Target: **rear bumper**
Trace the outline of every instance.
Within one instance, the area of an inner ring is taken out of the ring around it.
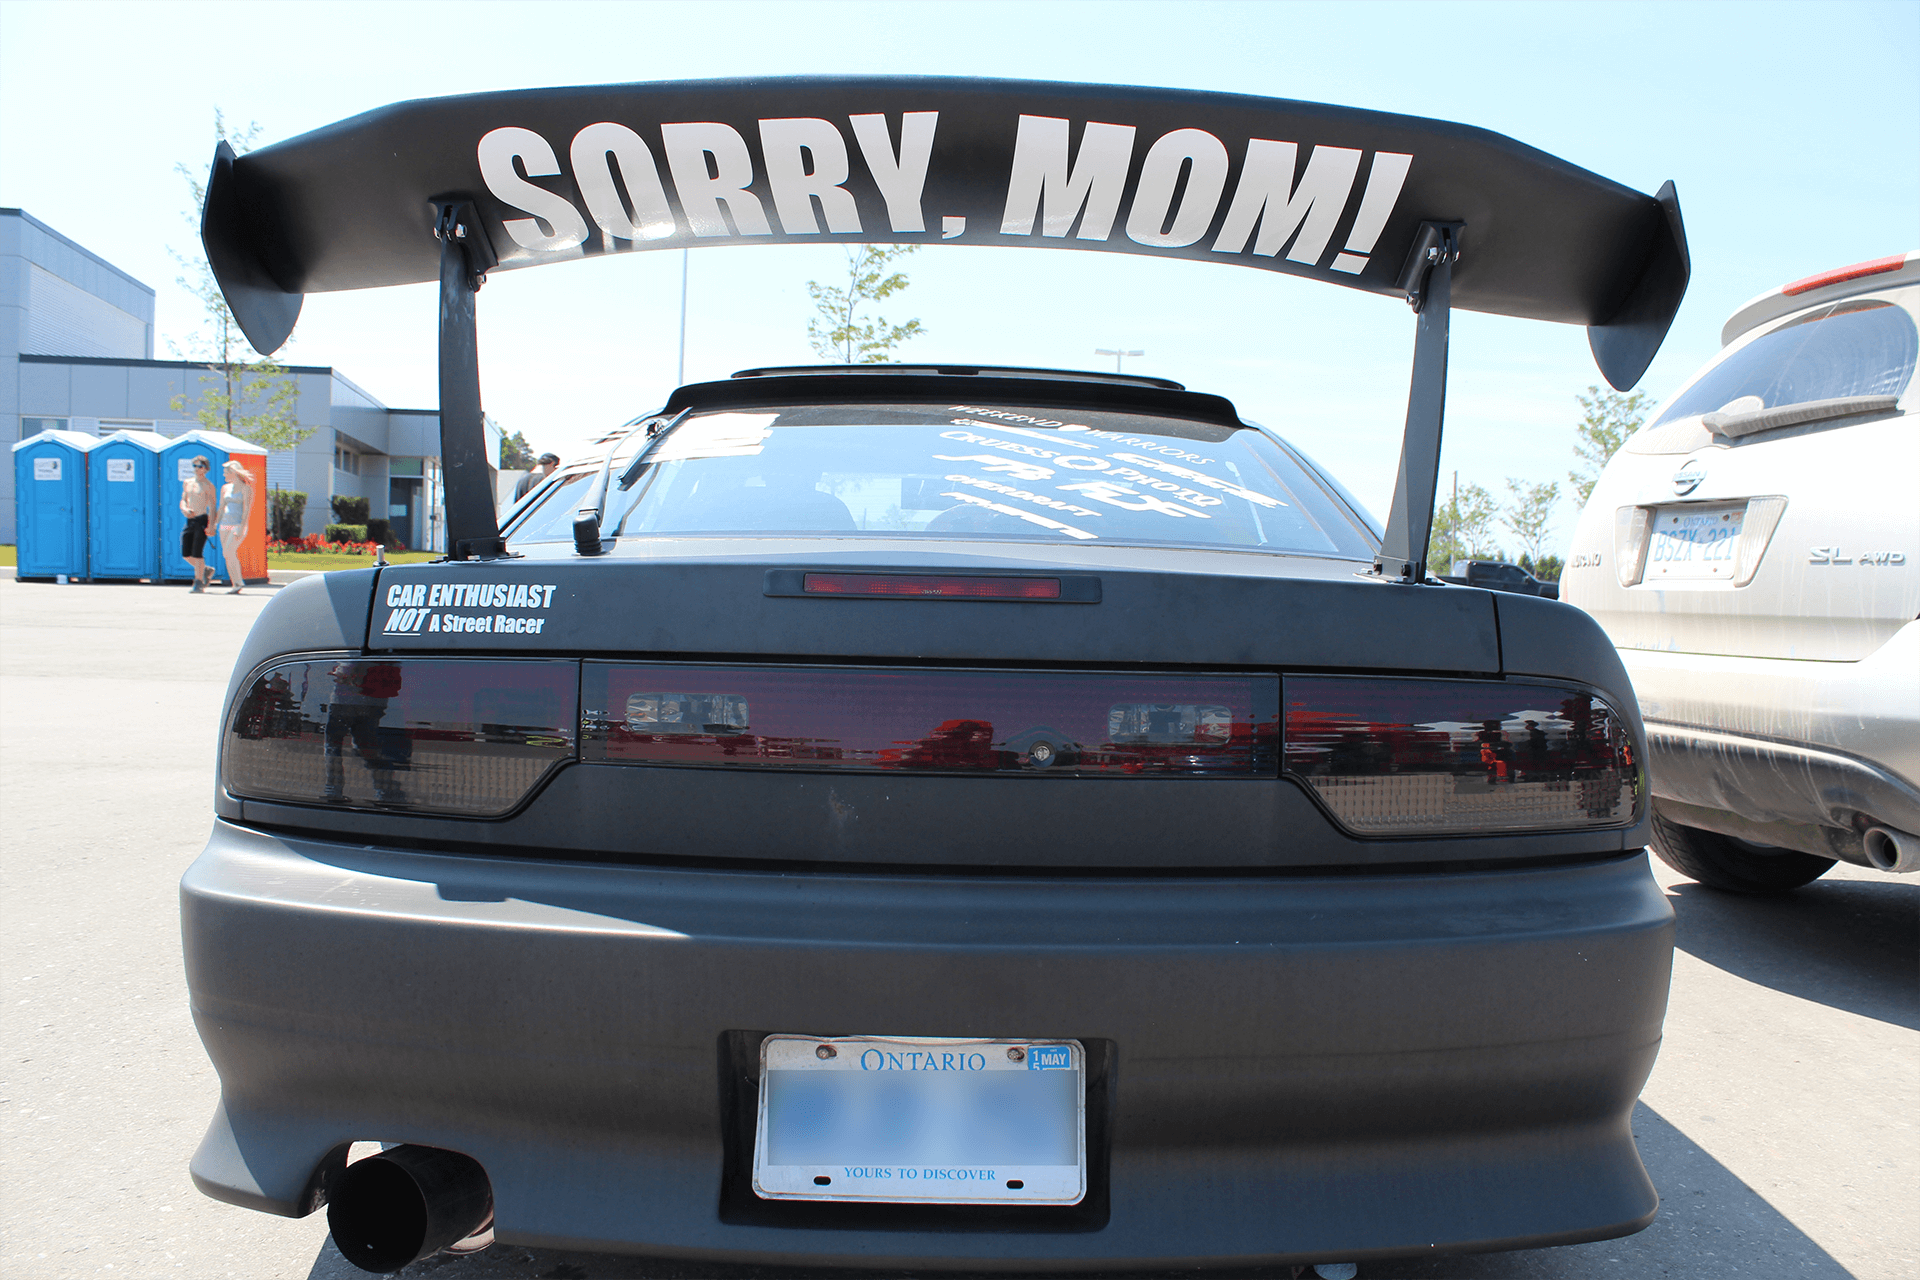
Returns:
[[[1866,864],[1860,833],[1875,824],[1920,834],[1920,620],[1908,624],[1870,656],[1857,662],[1764,659],[1620,649],[1647,722],[1649,788],[1671,819],[1759,842]]]
[[[345,1141],[421,1142],[471,1154],[493,1179],[499,1238],[527,1244],[740,1261],[1021,1270],[1347,1260],[1566,1243],[1632,1233],[1651,1219],[1657,1200],[1633,1147],[1627,1117],[1657,1052],[1671,960],[1672,916],[1641,855],[1577,866],[1452,874],[1188,878],[879,876],[656,869],[450,857],[289,839],[221,823],[181,886],[193,1014],[223,1084],[222,1104],[192,1165],[200,1189],[220,1199],[286,1215],[311,1209],[315,1170]],[[730,1209],[725,1064],[756,1031],[1078,1039],[1108,1046],[1102,1205],[1071,1220],[987,1224],[951,1212],[940,1221],[755,1216]]]

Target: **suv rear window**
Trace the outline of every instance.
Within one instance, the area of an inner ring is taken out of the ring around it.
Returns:
[[[1842,397],[1902,394],[1920,357],[1920,334],[1904,309],[1883,300],[1843,300],[1787,322],[1711,366],[1667,408],[1654,425],[1718,410],[1741,396],[1758,396],[1766,409]]]
[[[954,404],[801,405],[692,415],[655,442],[632,489],[610,492],[603,527],[611,536],[774,535],[1097,542],[1259,549],[1369,560],[1374,550],[1361,524],[1293,454],[1256,429],[1133,414]],[[569,541],[583,478],[568,477],[508,528],[513,542]]]

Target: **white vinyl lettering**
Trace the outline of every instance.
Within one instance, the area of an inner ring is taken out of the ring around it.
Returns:
[[[1274,257],[1298,228],[1299,234],[1286,258],[1290,261],[1316,264],[1324,251],[1352,190],[1361,154],[1360,150],[1314,146],[1297,186],[1292,183],[1298,148],[1295,143],[1250,139],[1242,173],[1220,233],[1211,249],[1215,252],[1240,253],[1257,223],[1259,227],[1254,254]]]
[[[1412,159],[1410,154],[1377,152],[1374,156],[1365,190],[1344,251],[1334,258],[1333,269],[1357,275],[1365,266],[1403,187]]]
[[[859,233],[862,228],[855,199],[844,187],[850,171],[845,139],[830,121],[813,118],[764,119],[759,122],[763,156],[772,189],[776,212],[786,235],[820,234],[812,202],[818,200],[829,231],[836,233]]]
[[[590,213],[606,237],[633,242],[669,238],[676,229],[652,152],[643,139],[630,128],[614,122],[598,122],[579,130],[570,147],[570,160],[575,180]]]
[[[1007,474],[1023,480],[1034,481],[1052,478],[1054,473],[1052,469],[1041,465],[1024,462],[1018,459],[986,454],[970,455],[932,455],[938,460],[959,462],[963,461],[978,463],[990,472]]]
[[[987,509],[1002,514],[1012,516],[1038,526],[1055,530],[1079,540],[1095,539],[1099,535],[1030,512],[961,492],[951,491],[939,495],[969,505]]]
[[[1084,494],[1088,498],[1133,511],[1153,511],[1173,517],[1211,518],[1204,513],[1146,494],[1141,494],[1128,486],[1108,481],[1090,480],[1058,485],[1059,490]]]
[[[583,244],[589,234],[584,219],[568,199],[531,183],[527,178],[557,176],[561,171],[552,148],[539,133],[519,127],[503,127],[484,134],[477,147],[478,164],[489,191],[498,199],[534,217],[504,220],[503,227],[520,247],[537,252],[558,252]],[[522,177],[516,166],[516,159],[524,164],[526,176]],[[542,230],[541,219],[552,229]]]
[[[894,153],[885,116],[878,114],[849,116],[850,121],[867,167],[887,206],[891,229],[896,232],[924,232],[925,226],[921,201],[938,119],[938,112],[903,113],[899,153]]]
[[[726,124],[713,122],[663,123],[662,135],[676,191],[694,235],[707,238],[732,236],[718,206],[724,201],[739,235],[771,235],[771,228],[759,199],[746,189],[755,178],[751,158],[743,136]],[[708,157],[712,157],[713,171],[709,170]]]
[[[1126,226],[1127,235],[1137,243],[1159,247],[1181,247],[1195,243],[1204,235],[1219,205],[1229,166],[1228,150],[1216,137],[1197,128],[1172,131],[1155,142],[1145,158]],[[1183,168],[1191,163],[1191,171],[1171,226],[1163,232]]]
[[[1084,208],[1078,239],[1100,241],[1108,239],[1118,210],[1132,153],[1135,127],[1095,122],[1088,123],[1070,167],[1068,157],[1069,127],[1066,119],[1020,115],[1001,232],[1012,235],[1031,235],[1038,212],[1042,236],[1065,237]]]
[[[540,588],[543,594],[542,608],[550,607],[553,595],[556,589],[556,585],[545,585]]]

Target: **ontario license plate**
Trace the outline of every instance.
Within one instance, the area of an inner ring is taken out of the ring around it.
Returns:
[[[1644,581],[1677,580],[1732,580],[1736,574],[1738,541],[1747,505],[1743,503],[1659,508],[1654,515]]]
[[[767,1199],[920,1203],[1078,1204],[1086,1195],[1085,1056],[1081,1042],[1069,1040],[1000,1040],[772,1035],[763,1042],[753,1181],[756,1194]]]

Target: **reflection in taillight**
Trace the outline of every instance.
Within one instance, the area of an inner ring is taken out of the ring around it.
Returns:
[[[1641,786],[1628,726],[1602,699],[1581,689],[1538,682],[1435,681],[1349,677],[1292,677],[1285,680],[1285,769],[1311,788],[1341,825],[1358,835],[1379,836],[1590,828],[1628,824],[1635,817]]]
[[[632,693],[626,699],[625,723],[628,730],[636,734],[675,733],[737,734],[745,731],[749,724],[749,711],[746,699],[728,695],[694,695],[674,693]]]
[[[1077,776],[1273,776],[1277,773],[1278,679],[1268,676],[684,666],[587,662],[583,668],[583,760],[608,763],[974,773],[1039,772]]]
[[[1228,707],[1215,705],[1132,703],[1110,707],[1108,722],[1109,740],[1116,743],[1203,743],[1224,742],[1231,737],[1233,714]]]
[[[577,666],[564,661],[395,659],[313,659],[279,664],[260,674],[237,701],[224,738],[222,782],[233,795],[262,800],[480,817],[500,816],[516,807],[550,770],[573,758],[577,709]]]

